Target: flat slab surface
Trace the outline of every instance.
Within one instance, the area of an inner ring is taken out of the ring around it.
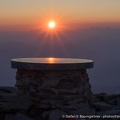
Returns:
[[[11,62],[11,67],[14,68],[19,69],[34,70],[74,70],[85,69],[92,68],[93,66],[93,60],[83,59],[66,58],[65,58],[15,58],[17,59],[12,59]]]

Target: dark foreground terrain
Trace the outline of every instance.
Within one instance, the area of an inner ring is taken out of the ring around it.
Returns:
[[[32,102],[29,95],[25,95],[21,96],[17,95],[17,89],[14,87],[0,87],[0,120],[66,120],[66,118],[62,118],[62,115],[66,115],[65,111],[64,111],[57,109],[46,110],[44,109],[39,109],[39,106],[37,106],[34,104]],[[100,93],[98,94],[94,94],[93,97],[93,106],[96,112],[95,115],[102,115],[100,116],[106,115],[110,115],[115,118],[112,119],[115,120],[115,119],[118,114],[119,117],[120,113],[120,94],[112,94]],[[75,118],[69,118],[69,120],[75,120]],[[78,118],[77,120],[86,120],[84,119]]]

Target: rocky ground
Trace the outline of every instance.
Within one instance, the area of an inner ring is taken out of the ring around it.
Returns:
[[[101,93],[99,94],[94,94],[93,96],[94,106],[96,113],[96,114],[101,115],[120,115],[120,94],[114,94],[110,95],[112,94]]]
[[[84,120],[86,119],[74,117],[66,118],[67,113],[59,109],[52,109],[44,110],[46,109],[41,109],[35,104],[33,104],[30,98],[31,97],[27,95],[23,96],[20,96],[16,94],[16,88],[12,87],[0,87],[0,120],[66,120],[67,119],[72,120]],[[117,119],[118,116],[116,115],[120,115],[120,94],[116,94],[112,95],[104,93],[99,93],[101,94],[94,94],[93,97],[93,106],[96,112],[95,116],[99,115],[102,116],[106,115],[113,118],[113,120]]]

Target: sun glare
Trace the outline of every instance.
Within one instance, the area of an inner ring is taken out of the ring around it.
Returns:
[[[54,63],[54,59],[55,58],[52,57],[48,58],[49,63]]]
[[[56,25],[54,21],[50,21],[48,24],[49,28],[55,28]]]
[[[38,28],[40,32],[40,35],[39,33],[38,36],[39,39],[39,34],[40,36],[43,35],[40,46],[40,49],[45,47],[43,46],[45,45],[49,45],[48,47],[50,54],[54,54],[55,52],[54,46],[57,44],[61,47],[61,50],[63,50],[66,56],[66,52],[67,53],[65,49],[66,49],[66,48],[62,39],[63,37],[67,38],[69,36],[66,36],[66,32],[65,30],[69,29],[65,26],[68,25],[63,21],[65,20],[62,20],[61,16],[50,16],[52,15],[48,16],[48,17],[46,16],[40,20],[39,20],[40,22]],[[55,58],[51,57],[48,60],[49,63],[53,64],[55,62]]]

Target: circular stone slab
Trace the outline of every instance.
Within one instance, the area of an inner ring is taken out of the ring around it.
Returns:
[[[12,59],[11,62],[11,67],[14,68],[18,69],[31,70],[76,70],[85,69],[92,68],[93,66],[93,60],[81,59],[65,58],[15,58],[17,59]]]

